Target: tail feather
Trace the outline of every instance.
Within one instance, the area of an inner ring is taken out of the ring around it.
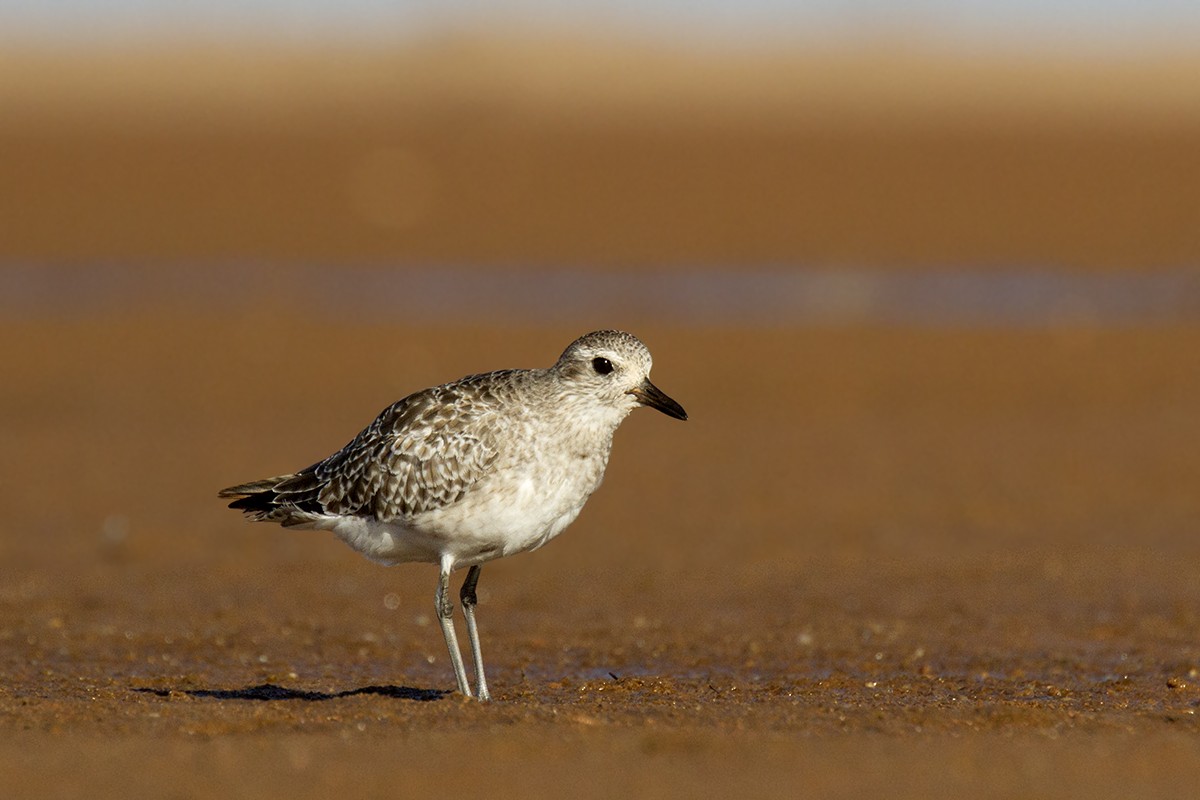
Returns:
[[[280,485],[296,477],[296,475],[284,475],[248,482],[223,489],[218,492],[218,498],[234,498],[228,507],[232,509],[240,510],[258,520],[274,519],[280,509],[280,495],[277,490]]]

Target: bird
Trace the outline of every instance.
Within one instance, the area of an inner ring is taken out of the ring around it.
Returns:
[[[475,613],[482,564],[541,547],[571,524],[603,479],[616,429],[634,408],[645,405],[680,421],[689,419],[683,407],[649,381],[653,358],[638,337],[619,330],[598,330],[575,339],[550,368],[502,370],[478,374],[410,394],[387,407],[342,449],[300,471],[227,487],[217,494],[252,520],[279,524],[288,528],[327,530],[367,558],[388,566],[408,562],[431,563],[440,567],[434,603],[460,694],[490,701]],[[457,637],[449,588],[451,573],[466,567],[459,595],[475,671],[475,694],[471,691]]]

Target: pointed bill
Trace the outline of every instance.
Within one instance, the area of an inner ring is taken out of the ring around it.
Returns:
[[[681,420],[687,420],[688,416],[682,406],[659,389],[647,379],[639,386],[627,392],[632,395],[643,405],[654,408],[671,417]]]

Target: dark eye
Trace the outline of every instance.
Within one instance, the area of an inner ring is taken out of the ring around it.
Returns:
[[[608,359],[601,357],[597,357],[592,360],[592,365],[597,374],[606,375],[613,372],[614,368],[612,364]]]

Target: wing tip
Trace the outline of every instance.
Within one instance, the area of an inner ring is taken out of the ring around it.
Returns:
[[[249,482],[228,487],[218,491],[217,496],[221,498],[244,498],[274,491],[283,482],[295,477],[295,475],[284,475]]]

